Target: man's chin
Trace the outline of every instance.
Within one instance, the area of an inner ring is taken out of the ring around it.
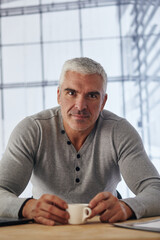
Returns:
[[[71,128],[76,131],[83,132],[90,129],[91,128],[93,128],[89,125],[87,124],[83,124],[85,123],[81,121],[77,121],[79,122],[75,124],[70,124],[70,128]]]

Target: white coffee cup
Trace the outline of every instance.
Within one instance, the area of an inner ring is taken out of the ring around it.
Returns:
[[[81,224],[85,223],[87,219],[91,214],[92,210],[88,207],[88,204],[68,204],[68,208],[67,210],[70,216],[69,221],[68,219],[69,224]]]

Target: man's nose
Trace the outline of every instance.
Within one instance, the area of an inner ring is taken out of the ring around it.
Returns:
[[[75,106],[79,111],[83,111],[82,110],[87,108],[87,103],[85,98],[83,97],[78,97],[76,100]]]

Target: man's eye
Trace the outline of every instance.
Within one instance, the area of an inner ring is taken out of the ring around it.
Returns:
[[[75,91],[68,91],[68,94],[72,96],[75,95]]]
[[[89,96],[89,98],[97,98],[97,95],[93,93],[91,93],[87,96]]]

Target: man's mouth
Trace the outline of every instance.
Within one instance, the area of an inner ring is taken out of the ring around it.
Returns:
[[[81,119],[85,119],[90,117],[90,113],[88,111],[84,110],[81,111],[77,110],[71,110],[69,113],[69,115],[73,116],[74,118]]]
[[[89,115],[81,115],[75,114],[71,114],[72,117],[79,119],[84,119],[89,118]]]

